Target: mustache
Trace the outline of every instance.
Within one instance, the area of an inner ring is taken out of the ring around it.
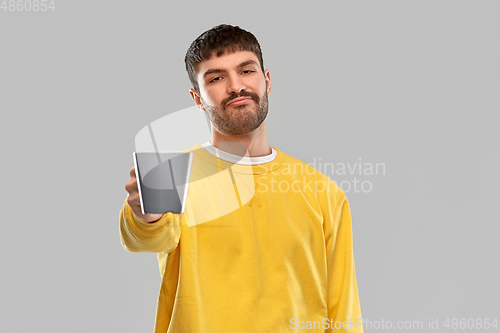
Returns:
[[[238,94],[233,94],[227,98],[221,101],[221,109],[224,110],[226,105],[233,100],[237,98],[244,97],[249,97],[253,99],[258,105],[260,101],[260,97],[257,94],[244,91],[242,91]]]

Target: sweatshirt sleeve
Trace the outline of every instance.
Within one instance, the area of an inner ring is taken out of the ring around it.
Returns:
[[[177,246],[179,242],[181,229],[180,226],[181,214],[165,213],[160,220],[150,223],[145,222],[137,218],[126,200],[120,212],[120,232],[121,242],[124,249],[130,252],[141,252],[164,253],[168,253],[174,250]]]
[[[328,313],[330,321],[333,325],[325,332],[352,332],[363,333],[360,305],[357,285],[353,252],[353,242],[351,216],[349,204],[344,193],[336,203],[334,210],[331,212],[328,230],[325,236],[327,256],[328,276]]]

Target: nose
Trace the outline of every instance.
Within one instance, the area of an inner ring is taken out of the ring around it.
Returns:
[[[228,80],[227,93],[230,94],[237,94],[246,89],[246,87],[243,81],[239,75],[235,74],[231,75],[229,75]]]

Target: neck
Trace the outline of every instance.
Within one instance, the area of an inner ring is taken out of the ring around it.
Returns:
[[[250,133],[242,135],[227,135],[217,131],[212,125],[211,143],[217,148],[225,151],[234,155],[254,157],[266,156],[272,153],[271,149],[268,145],[267,135],[265,122],[264,120],[259,127]]]

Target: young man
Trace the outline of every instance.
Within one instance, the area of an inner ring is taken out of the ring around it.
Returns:
[[[221,25],[202,33],[191,45],[184,60],[193,87],[189,92],[198,108],[209,115],[212,131],[210,141],[193,149],[194,159],[186,209],[183,214],[142,214],[134,168],[126,187],[129,194],[120,215],[120,231],[123,246],[128,252],[157,252],[162,279],[157,307],[155,332],[289,332],[305,330],[309,332],[362,332],[360,307],[354,267],[350,210],[345,194],[327,177],[310,166],[268,145],[265,121],[268,110],[268,97],[271,91],[271,78],[268,70],[264,70],[262,55],[257,39],[250,33],[237,27]],[[219,176],[207,177],[231,169],[231,183],[237,191],[236,200]]]

